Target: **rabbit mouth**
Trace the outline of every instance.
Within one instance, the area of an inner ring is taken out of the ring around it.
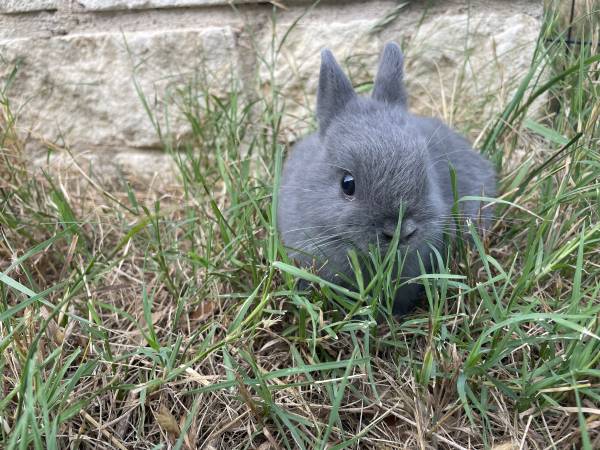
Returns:
[[[381,235],[377,235],[374,242],[369,243],[369,247],[368,251],[378,251],[382,255],[386,255],[391,249],[393,245],[393,239]],[[395,247],[396,253],[406,254],[410,254],[416,247],[416,243],[414,239],[408,240],[399,240]]]
[[[418,236],[416,230],[399,237],[397,245],[397,249],[408,249],[416,244]],[[376,240],[375,244],[382,248],[388,249],[392,244],[394,240],[394,235],[384,231],[376,233]]]

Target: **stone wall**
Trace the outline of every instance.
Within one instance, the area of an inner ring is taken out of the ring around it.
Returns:
[[[321,1],[314,9],[307,1],[145,0],[0,0],[0,77],[4,86],[15,66],[19,68],[9,90],[21,134],[28,137],[28,149],[34,154],[50,142],[98,157],[106,157],[155,171],[157,164],[139,164],[140,157],[159,162],[153,149],[161,149],[160,139],[141,99],[142,95],[164,129],[168,116],[170,130],[176,134],[186,133],[186,124],[178,119],[175,94],[181,87],[196,83],[219,95],[238,88],[247,93],[261,93],[274,81],[286,97],[287,111],[286,126],[291,134],[302,133],[309,124],[313,108],[321,47],[331,47],[357,87],[372,80],[382,43],[393,39],[401,44],[406,54],[406,73],[412,109],[423,113],[440,115],[464,131],[477,130],[505,104],[521,75],[528,70],[542,18],[542,1],[527,0],[351,1]],[[272,62],[273,41],[277,47],[285,35],[285,41]],[[269,68],[274,63],[274,80]]]

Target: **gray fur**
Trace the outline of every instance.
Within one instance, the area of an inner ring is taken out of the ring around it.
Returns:
[[[354,279],[346,252],[352,248],[364,253],[373,245],[385,248],[396,226],[400,208],[406,211],[402,220],[400,251],[407,254],[402,276],[408,278],[420,275],[417,254],[425,262],[429,261],[430,244],[441,250],[444,230],[454,222],[449,218],[453,202],[449,164],[456,170],[459,197],[470,195],[495,196],[495,173],[490,163],[472,149],[468,142],[437,119],[415,116],[406,110],[406,94],[403,82],[403,60],[400,48],[395,43],[388,43],[384,49],[371,98],[356,95],[350,83],[329,50],[323,51],[318,94],[317,115],[320,131],[304,138],[294,146],[284,165],[279,193],[278,226],[290,256],[303,266],[315,266],[321,277],[339,283],[344,277]],[[412,284],[400,289],[395,298],[395,313],[405,313],[411,309],[419,293],[419,285]],[[462,214],[475,222],[488,226],[491,212],[487,207],[480,222],[480,202],[461,202]],[[355,177],[356,191],[351,198],[342,193],[340,182],[346,171]]]
[[[376,78],[372,95],[374,99],[392,104],[396,103],[406,106],[407,100],[407,95],[404,87],[403,78],[403,55],[399,47],[393,43],[385,46]]]

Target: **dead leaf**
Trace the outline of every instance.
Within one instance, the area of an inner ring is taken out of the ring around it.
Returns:
[[[200,303],[196,309],[190,314],[190,320],[195,321],[204,321],[212,316],[217,307],[217,303],[212,301],[205,301]]]
[[[587,422],[586,427],[589,429],[587,430],[594,429],[600,427],[600,420],[597,420],[593,421]]]
[[[155,415],[157,421],[162,429],[175,438],[179,437],[180,429],[176,419],[167,408],[162,404],[158,411]]]

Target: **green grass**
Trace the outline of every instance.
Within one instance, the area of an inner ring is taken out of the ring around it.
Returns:
[[[400,322],[387,317],[377,325],[374,307],[392,297],[394,284],[389,261],[374,256],[375,281],[366,285],[357,273],[357,292],[344,290],[290,264],[279,242],[275,222],[278,177],[286,147],[281,127],[286,105],[274,83],[268,96],[250,102],[238,91],[219,99],[190,89],[180,93],[193,136],[179,143],[165,138],[165,148],[177,166],[177,186],[159,188],[149,199],[122,177],[109,186],[76,175],[59,180],[52,174],[29,173],[11,110],[10,77],[0,88],[0,389],[0,447],[5,448],[228,448],[499,448],[600,448],[600,102],[598,45],[566,47],[557,36],[555,19],[548,14],[529,74],[522,79],[512,100],[487,126],[480,146],[501,171],[500,192],[493,228],[486,237],[452,250],[452,258],[434,275],[421,278],[427,294],[421,308]],[[544,117],[527,114],[536,98],[544,96],[553,106]],[[315,290],[297,291],[296,278],[312,281]]]

